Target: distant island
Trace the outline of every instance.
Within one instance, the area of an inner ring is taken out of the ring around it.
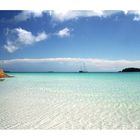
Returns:
[[[140,72],[140,68],[136,68],[130,67],[132,68],[126,68],[119,72]]]

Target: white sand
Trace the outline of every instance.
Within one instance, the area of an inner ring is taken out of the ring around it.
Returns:
[[[140,129],[140,110],[139,108],[140,104],[133,104],[119,103],[104,101],[91,96],[89,97],[75,95],[75,96],[69,94],[68,93],[66,97],[64,94],[55,94],[49,93],[44,95],[38,96],[40,95],[20,96],[18,95],[13,97],[12,95],[1,98],[0,107],[0,128],[3,129]]]

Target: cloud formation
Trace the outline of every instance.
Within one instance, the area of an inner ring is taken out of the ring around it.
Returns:
[[[101,17],[105,18],[113,15],[119,13],[124,13],[126,15],[130,15],[130,14],[134,16],[133,20],[136,21],[140,21],[140,10],[77,10],[65,11],[67,10],[63,11],[64,10],[60,11],[54,10],[53,11],[49,11],[49,13],[53,20],[62,22],[68,20],[77,19],[81,17]]]
[[[20,28],[16,28],[11,30],[7,29],[6,37],[7,37],[6,45],[5,43],[4,47],[8,52],[12,53],[21,48],[27,46],[25,45],[30,45],[36,42],[39,42],[44,40],[47,39],[48,35],[44,32],[39,33],[36,35],[34,35],[30,32],[24,29]]]
[[[133,20],[136,21],[140,21],[140,11],[138,10],[132,10],[130,11],[126,11],[126,14],[130,14],[135,16],[134,17]]]
[[[95,17],[93,16],[102,17],[106,17],[110,16],[119,12],[120,12],[122,11],[112,10],[77,10],[67,11],[61,10],[63,11],[51,10],[53,11],[49,11],[49,13],[53,20],[58,21],[62,21],[60,22],[73,19],[77,19],[81,17]]]
[[[122,11],[114,10],[51,10],[49,11],[45,10],[31,11],[25,10],[27,11],[23,11],[16,15],[14,18],[15,21],[25,21],[31,18],[38,18],[43,16],[43,14],[47,13],[51,16],[53,20],[58,21],[64,21],[73,19],[77,19],[81,17],[91,17],[95,16],[102,17],[107,17]]]
[[[61,65],[62,66],[62,70],[66,68],[65,67],[69,68],[70,70],[74,70],[78,71],[80,67],[84,62],[86,66],[88,71],[118,71],[124,68],[129,67],[140,67],[140,60],[109,60],[105,59],[89,58],[43,58],[41,59],[20,59],[2,60],[1,59],[0,64],[4,66],[9,66],[16,65],[16,66],[20,64],[20,65],[24,64],[28,64],[29,65],[28,68],[29,68],[31,64],[34,65],[42,64],[42,66],[46,65],[47,63],[51,63],[53,65],[54,61],[55,62],[55,66]],[[57,71],[56,69],[55,71]]]
[[[134,16],[133,20],[136,21],[140,21],[140,11],[138,10],[128,10],[130,11],[126,10],[49,10],[51,11],[47,10],[30,11],[26,10],[27,11],[23,11],[18,14],[14,17],[14,21],[25,21],[31,18],[39,18],[43,16],[43,14],[47,14],[46,13],[50,15],[53,20],[56,21],[62,22],[68,20],[77,19],[83,17],[101,17],[105,18],[110,16],[121,12],[125,14],[125,15],[129,15],[130,14],[134,15]]]
[[[14,20],[20,22],[21,21],[25,21],[31,18],[38,18],[43,16],[43,12],[44,13],[46,12],[41,10],[36,11],[38,10],[34,11],[30,11],[26,10],[27,11],[23,11],[18,14],[14,17]]]
[[[70,35],[70,29],[66,27],[67,28],[65,28],[61,30],[57,33],[55,34],[58,36],[62,38],[65,37],[69,37]]]

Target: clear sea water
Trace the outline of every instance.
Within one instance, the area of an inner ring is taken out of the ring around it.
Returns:
[[[135,73],[8,73],[14,76],[13,78],[8,78],[3,81],[0,81],[0,129],[140,129],[140,73],[139,72]]]

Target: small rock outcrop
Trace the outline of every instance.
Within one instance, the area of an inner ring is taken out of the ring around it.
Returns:
[[[0,78],[3,78],[12,77],[14,76],[10,76],[7,74],[1,69],[0,70]]]
[[[136,68],[130,67],[132,68],[126,68],[121,71],[122,72],[140,72],[140,68]]]

